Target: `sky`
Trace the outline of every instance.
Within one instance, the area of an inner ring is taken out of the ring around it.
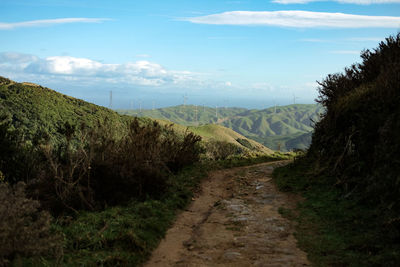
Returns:
[[[345,67],[361,61],[360,52],[365,49],[373,49],[387,37],[398,33],[400,29],[400,0],[237,0],[140,0],[124,1],[112,0],[0,0],[0,75],[21,82],[25,81],[40,84],[62,93],[104,106],[110,106],[110,91],[112,91],[112,108],[162,107],[183,104],[185,97],[187,104],[214,106],[231,106],[251,108],[265,108],[276,104],[313,103],[318,94],[317,83],[329,74],[343,71]]]

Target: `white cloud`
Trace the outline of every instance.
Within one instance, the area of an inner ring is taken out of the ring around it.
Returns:
[[[386,16],[376,16],[358,15],[339,13],[318,12],[304,11],[230,11],[232,12],[227,12],[203,16],[182,19],[193,23],[204,24],[227,25],[243,25],[266,26],[275,26],[301,28],[314,28],[318,27],[329,28],[398,28],[400,25],[400,17]]]
[[[354,38],[349,38],[346,40],[357,42],[379,42],[384,40],[386,38],[372,37],[352,37]]]
[[[136,57],[141,58],[150,58],[151,56],[147,54],[139,54],[137,55],[136,56]]]
[[[159,64],[143,60],[139,61],[120,64],[107,64],[85,58],[79,58],[68,56],[58,56],[48,57],[43,59],[30,55],[15,53],[0,53],[0,75],[5,73],[13,76],[18,75],[18,77],[32,75],[55,80],[62,79],[71,81],[96,82],[102,81],[109,83],[138,84],[137,85],[159,86],[171,84],[176,85],[183,85],[188,82],[196,81],[196,74],[188,71],[180,71],[168,70]]]
[[[379,4],[398,3],[400,3],[400,0],[331,0],[333,2],[337,2],[345,4],[355,4],[362,5]],[[327,0],[279,0],[274,0],[271,2],[281,4],[304,4],[312,2],[325,2],[330,0]]]
[[[28,27],[32,27],[49,26],[61,24],[76,23],[98,23],[109,20],[111,19],[103,18],[60,18],[58,19],[34,20],[32,21],[15,22],[11,23],[0,22],[0,30],[11,30],[17,28]]]

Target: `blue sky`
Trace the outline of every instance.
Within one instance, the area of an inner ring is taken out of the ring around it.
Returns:
[[[316,81],[324,78],[327,74],[342,71],[344,67],[360,61],[360,50],[376,48],[380,40],[397,33],[400,28],[400,0],[349,0],[327,1],[300,0],[186,1],[149,0],[145,1],[19,0],[0,0],[0,75],[19,81],[35,82],[63,93],[108,107],[109,91],[113,90],[113,108],[138,107],[140,101],[143,107],[151,107],[154,102],[157,107],[181,104],[185,94],[190,104],[205,104],[211,106],[239,106],[251,108],[265,108],[276,103],[280,105],[293,103],[294,95],[297,103],[312,103],[317,96]]]

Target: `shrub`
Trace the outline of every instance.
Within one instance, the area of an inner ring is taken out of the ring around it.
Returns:
[[[254,148],[249,141],[250,140],[239,138],[237,139],[236,140],[236,141],[245,147],[251,150],[254,149]]]
[[[166,136],[163,140],[164,156],[166,163],[168,167],[171,171],[176,172],[181,169],[185,166],[190,165],[199,160],[200,153],[202,152],[199,142],[201,141],[201,137],[194,134],[194,133],[187,131],[184,133],[183,137],[176,134],[173,130],[171,125],[166,127],[164,135]]]
[[[35,256],[47,254],[52,254],[56,256],[62,256],[62,251],[61,240],[59,236],[52,234],[50,230],[50,224],[51,218],[48,212],[38,210],[40,202],[26,198],[25,191],[25,185],[22,181],[12,187],[4,183],[0,183],[0,265],[6,265],[10,263],[17,257],[30,256]]]
[[[170,127],[164,128],[155,122],[148,124],[142,124],[135,118],[128,126],[125,137],[119,138],[110,124],[99,124],[96,129],[87,129],[83,126],[78,130],[67,123],[62,130],[66,141],[57,145],[46,144],[42,146],[42,151],[46,161],[38,181],[31,189],[42,201],[45,207],[55,213],[59,213],[66,209],[74,211],[81,209],[93,210],[108,205],[120,204],[132,198],[144,198],[148,196],[160,196],[165,190],[167,186],[167,178],[170,172],[175,172],[199,159],[199,137],[191,133],[187,133],[183,136],[178,136]]]
[[[231,156],[239,154],[242,152],[241,148],[231,143],[225,141],[221,141],[211,140],[205,144],[205,148],[207,157],[213,160],[224,160]]]
[[[400,239],[400,203],[399,199],[400,189],[400,107],[400,33],[380,43],[377,49],[363,51],[361,55],[363,62],[345,69],[345,73],[330,75],[320,83],[318,102],[326,107],[326,112],[315,126],[312,142],[307,157],[314,159],[316,173],[323,174],[325,182],[336,187],[344,198],[375,212],[374,224],[379,227],[379,232],[375,232],[377,241],[384,240],[387,247],[398,243]],[[376,246],[370,250],[378,255],[383,247]]]

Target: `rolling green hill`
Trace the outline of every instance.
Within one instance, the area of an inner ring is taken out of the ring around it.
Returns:
[[[202,137],[202,142],[205,143],[212,141],[225,142],[232,144],[244,151],[254,152],[264,154],[271,154],[274,152],[272,150],[265,146],[234,131],[221,125],[211,124],[204,125],[198,126],[185,126],[178,124],[173,123],[172,126],[174,130],[178,133],[183,133],[188,130]],[[172,123],[166,120],[154,119],[162,125],[168,125]]]
[[[50,89],[31,83],[17,83],[6,78],[0,77],[0,112],[1,114],[12,118],[12,123],[14,127],[24,133],[25,140],[32,140],[37,134],[44,133],[48,134],[56,140],[59,138],[59,130],[68,122],[72,125],[78,127],[83,123],[88,126],[94,126],[98,121],[103,122],[106,120],[118,129],[122,127],[124,123],[132,118],[128,116],[123,116],[109,109],[93,104],[62,94]]]
[[[312,121],[318,121],[319,115],[323,110],[321,106],[314,104],[297,104],[295,105],[281,106],[269,108],[261,110],[250,110],[242,108],[216,108],[193,106],[194,105],[179,106],[149,110],[116,110],[122,114],[155,118],[167,120],[183,125],[191,126],[209,124],[219,124],[231,129],[238,133],[273,149],[279,149],[285,151],[295,148],[307,148],[311,141]]]
[[[213,140],[231,143],[239,147],[244,150],[248,150],[261,153],[270,154],[274,152],[270,149],[253,140],[249,139],[242,135],[230,129],[220,125],[208,124],[209,125],[197,126],[190,126],[189,130],[196,134],[201,136],[205,141]]]
[[[203,106],[183,105],[169,107],[156,109],[130,110],[115,110],[121,114],[142,117],[148,117],[152,118],[168,120],[175,123],[188,126],[195,126],[205,124],[212,124],[216,123],[220,121],[224,118],[229,118],[248,110],[244,108],[214,108]]]
[[[312,125],[312,121],[318,121],[319,115],[323,110],[321,106],[313,104],[298,104],[294,105],[274,107],[262,110],[249,110],[241,113],[231,118],[225,119],[221,124],[232,129],[237,132],[247,137],[257,141],[273,149],[290,150],[294,148],[307,148],[311,141],[310,134],[313,130]]]
[[[67,121],[78,128],[82,123],[90,127],[98,122],[103,122],[107,120],[112,126],[118,128],[122,136],[125,128],[123,126],[126,122],[132,119],[132,117],[119,114],[112,110],[99,106],[65,95],[59,93],[53,90],[31,83],[17,83],[8,79],[0,77],[0,113],[12,118],[12,123],[14,127],[24,133],[25,140],[31,140],[42,133],[48,134],[55,140],[60,139],[60,130]],[[231,130],[219,125],[210,125],[206,126],[190,126],[189,130],[202,137],[205,142],[210,140],[223,141],[234,144],[242,150],[263,153],[273,153],[270,149]],[[176,118],[181,114],[178,109],[170,108],[166,111],[162,110],[157,110],[158,114],[170,114]],[[182,133],[186,131],[187,126],[175,124],[172,126],[177,133]],[[222,113],[226,116],[242,112],[244,109],[229,109]],[[210,114],[214,111],[210,108],[204,108],[207,114],[202,114],[203,118],[209,118],[212,123],[212,117]],[[170,121],[156,120],[163,125],[169,124]],[[182,108],[189,110],[194,107],[187,106]]]

